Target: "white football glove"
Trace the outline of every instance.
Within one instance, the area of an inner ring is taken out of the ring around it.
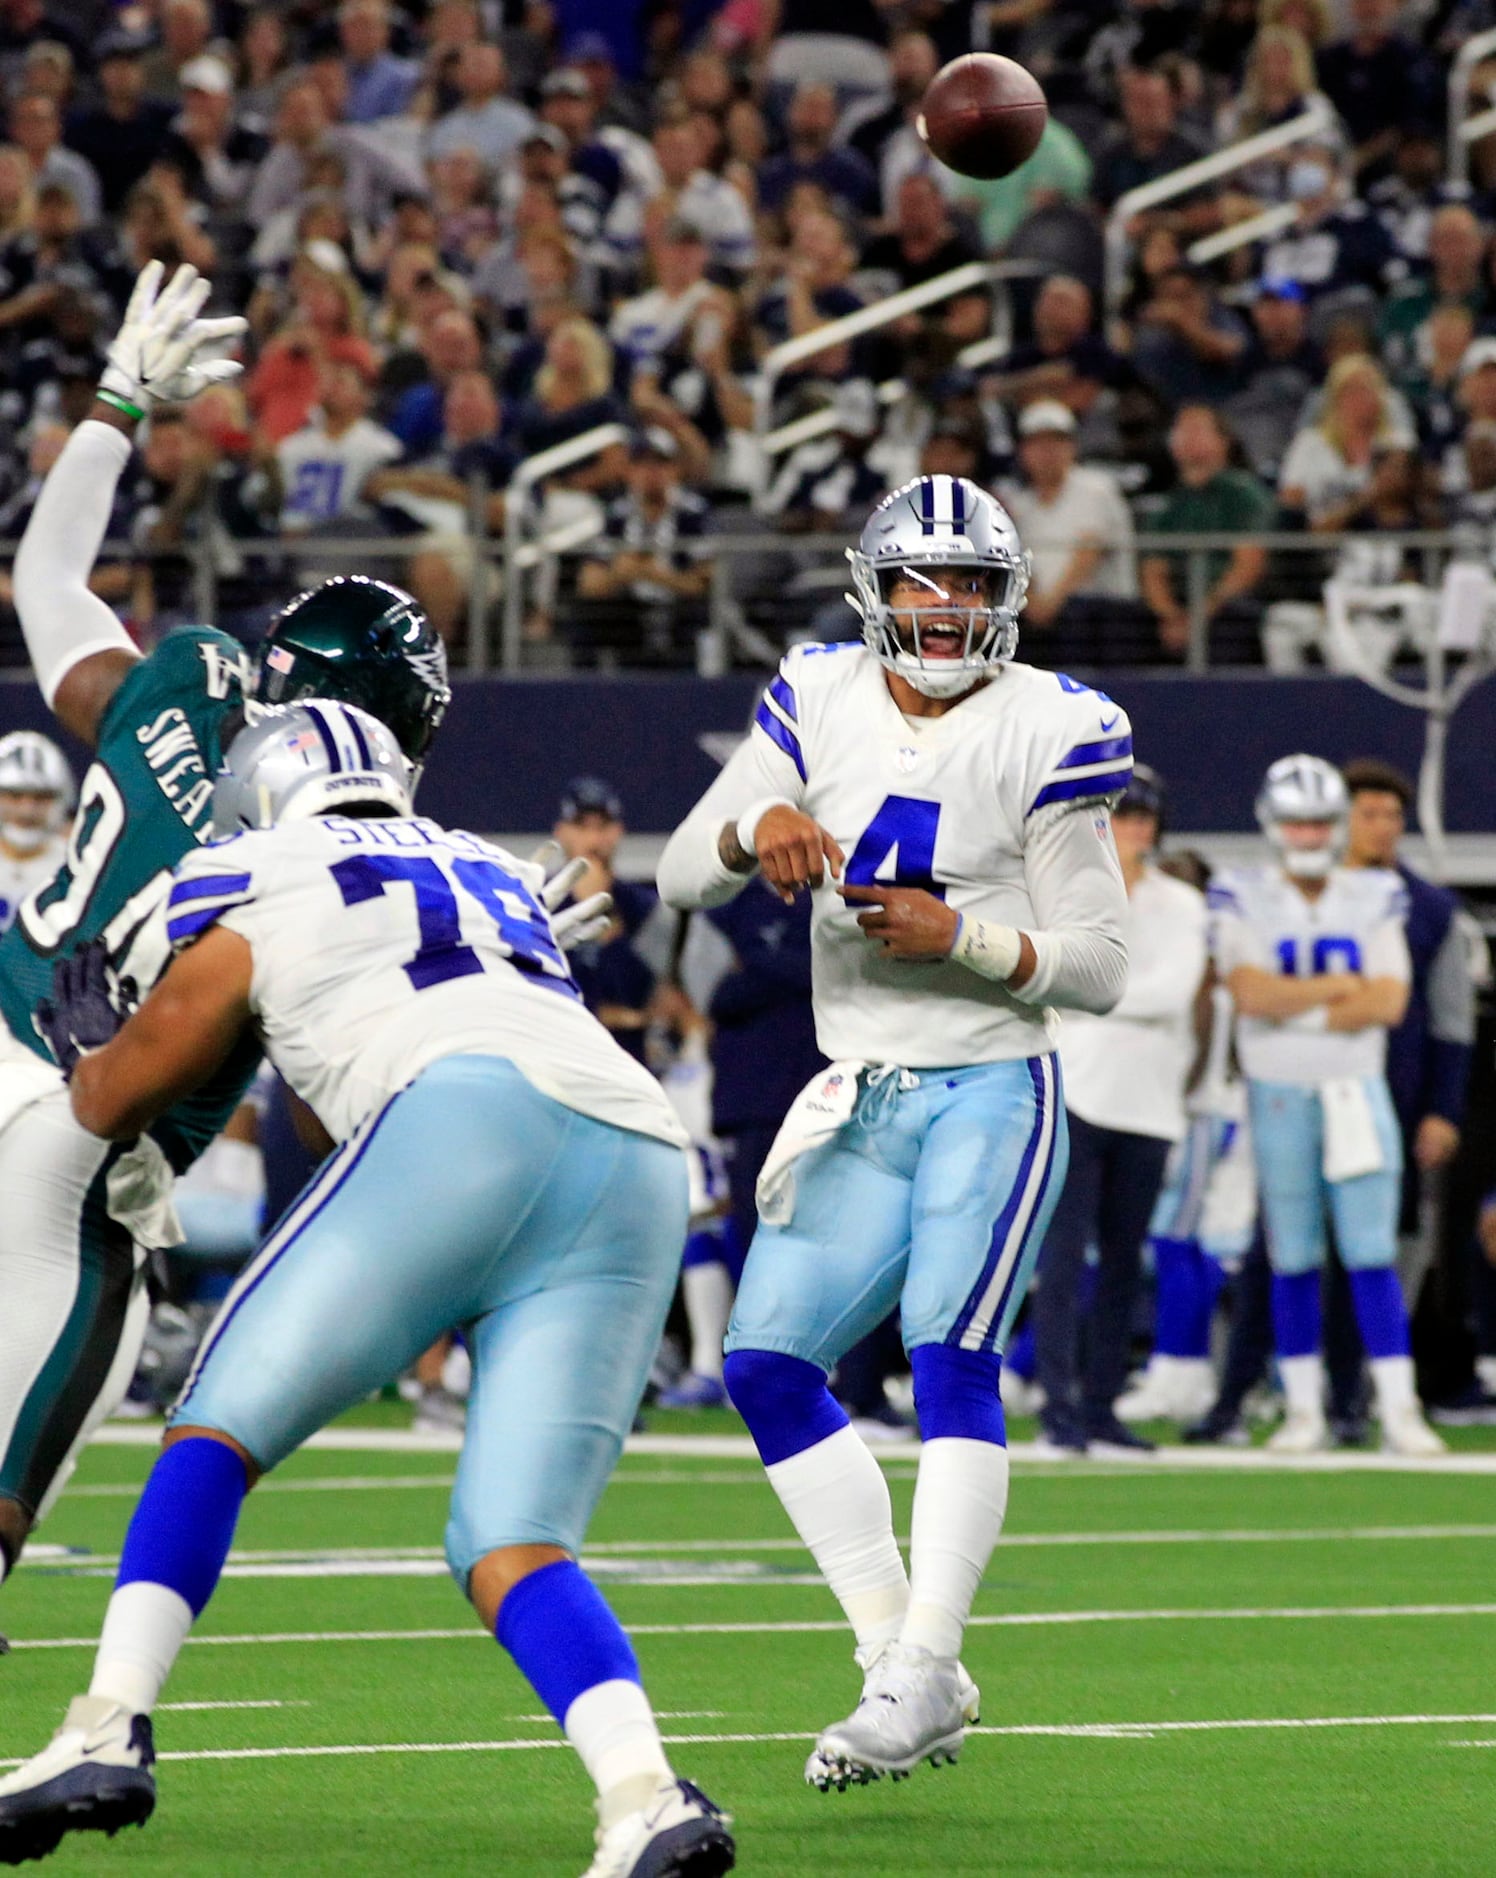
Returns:
[[[198,316],[212,289],[191,265],[182,264],[162,291],[163,265],[154,259],[142,270],[133,289],[122,326],[107,352],[109,363],[100,381],[100,392],[110,394],[106,402],[117,402],[146,416],[157,404],[186,402],[214,384],[228,383],[242,371],[242,364],[229,357],[248,328],[243,318],[202,319]]]
[[[608,891],[599,892],[571,906],[563,906],[577,880],[588,870],[586,857],[577,857],[544,882],[539,897],[548,914],[553,935],[561,951],[569,951],[603,936],[612,922],[613,899]],[[534,858],[539,859],[547,851],[543,847]]]

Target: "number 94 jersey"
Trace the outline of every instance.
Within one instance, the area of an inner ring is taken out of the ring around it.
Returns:
[[[343,1140],[427,1067],[446,1056],[479,1055],[509,1059],[543,1094],[595,1119],[684,1146],[687,1138],[659,1085],[586,1010],[537,896],[543,870],[473,836],[422,820],[362,820],[334,816],[231,837],[189,855],[178,870],[167,903],[167,936],[174,949],[184,948],[219,923],[248,940],[253,954],[251,1001],[268,1056],[337,1140]]]
[[[1404,931],[1408,899],[1401,879],[1389,870],[1333,868],[1319,897],[1310,901],[1276,866],[1222,870],[1208,888],[1212,954],[1222,979],[1243,964],[1288,977],[1348,973],[1408,981],[1411,969]],[[1240,1016],[1237,1027],[1238,1054],[1244,1073],[1251,1080],[1311,1085],[1342,1076],[1375,1077],[1383,1073],[1387,1032],[1382,1026],[1344,1033],[1325,1031],[1319,1010],[1283,1022]]]

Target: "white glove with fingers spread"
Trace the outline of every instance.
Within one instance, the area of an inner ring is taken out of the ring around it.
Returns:
[[[101,399],[130,416],[145,417],[157,404],[186,402],[214,384],[228,383],[243,370],[241,363],[229,357],[247,330],[247,322],[238,316],[207,320],[198,317],[212,287],[191,265],[181,264],[164,290],[160,289],[165,270],[159,261],[152,261],[142,270],[133,289],[123,322],[107,353],[109,363],[98,385]]]
[[[561,951],[569,951],[604,935],[612,921],[613,899],[608,891],[598,892],[571,906],[563,905],[574,885],[588,870],[587,858],[578,856],[545,881],[539,896],[550,917],[551,930]],[[548,843],[532,858],[543,863],[542,858],[554,843]]]

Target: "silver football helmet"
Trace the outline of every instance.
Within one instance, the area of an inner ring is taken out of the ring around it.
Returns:
[[[411,771],[393,732],[366,711],[340,701],[305,699],[289,705],[260,707],[232,742],[214,786],[214,831],[221,837],[295,821],[379,806],[392,816],[408,817],[413,813]]]
[[[862,620],[864,639],[881,663],[928,697],[948,697],[966,690],[1015,656],[1019,619],[1030,577],[1030,559],[1005,508],[991,495],[971,480],[942,474],[918,477],[883,499],[869,517],[856,547],[847,550],[855,592],[846,596]],[[941,581],[942,571],[981,570],[985,585],[980,603],[970,607]],[[923,604],[891,606],[890,595],[898,580],[913,584],[929,596]]]
[[[1256,816],[1259,826],[1275,850],[1287,874],[1304,879],[1322,879],[1329,873],[1345,848],[1350,797],[1340,770],[1323,758],[1298,753],[1279,760],[1268,769],[1256,801]],[[1284,824],[1322,824],[1328,828],[1325,840],[1302,846],[1286,834]]]
[[[76,786],[72,771],[61,749],[47,737],[35,732],[22,730],[0,737],[0,837],[18,854],[34,853],[65,826],[76,804]],[[16,821],[17,806],[6,799],[15,795],[50,797],[49,807],[40,821]]]

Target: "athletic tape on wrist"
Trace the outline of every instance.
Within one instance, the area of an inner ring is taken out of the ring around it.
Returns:
[[[746,854],[757,856],[755,839],[758,826],[765,815],[773,808],[783,806],[794,809],[796,805],[787,798],[780,796],[770,796],[759,800],[749,806],[739,818],[736,827],[736,837],[740,846]]]
[[[1021,955],[1021,939],[1017,930],[998,923],[958,915],[958,929],[949,956],[978,975],[999,982],[1006,981],[1018,965]]]

